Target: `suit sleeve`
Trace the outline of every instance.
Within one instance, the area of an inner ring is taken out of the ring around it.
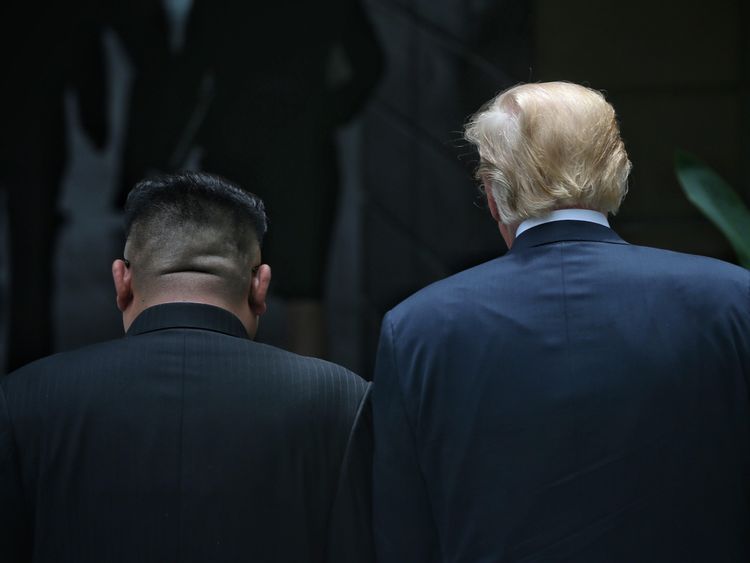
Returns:
[[[31,543],[27,515],[24,506],[18,456],[16,451],[8,407],[2,386],[0,386],[0,554],[3,563],[23,563],[31,561]]]
[[[370,400],[370,384],[368,384],[359,406],[348,440],[330,519],[328,547],[326,562],[331,563],[374,563],[374,551],[372,535],[372,454],[373,448],[371,407]]]
[[[418,459],[415,434],[406,412],[404,396],[399,381],[401,375],[395,357],[393,329],[387,315],[383,321],[376,361],[372,395],[374,439],[373,488],[373,524],[376,558],[379,563],[401,562],[418,563],[438,562],[440,558],[436,527],[422,471]]]

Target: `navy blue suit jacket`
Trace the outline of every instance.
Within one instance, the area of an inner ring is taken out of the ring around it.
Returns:
[[[748,407],[748,375],[750,371],[750,275],[746,270],[717,260],[627,244],[607,227],[580,221],[560,221],[537,226],[523,233],[506,255],[426,287],[393,309],[384,319],[374,378],[373,411],[375,434],[374,479],[374,524],[377,559],[382,563],[462,562],[687,563],[747,562],[750,558],[750,413]]]
[[[266,563],[370,562],[372,558],[369,489],[372,459],[368,393],[369,383],[344,368],[322,360],[304,357],[249,340],[239,319],[225,310],[207,305],[176,303],[150,307],[135,319],[126,337],[36,361],[0,380],[0,563],[209,563],[255,562]]]

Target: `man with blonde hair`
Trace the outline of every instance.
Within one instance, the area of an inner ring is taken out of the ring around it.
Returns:
[[[469,120],[464,134],[480,154],[477,175],[484,188],[490,210],[509,249],[506,255],[428,286],[393,309],[384,318],[373,384],[374,454],[374,524],[377,559],[381,562],[522,562],[629,563],[742,562],[750,560],[750,416],[748,398],[750,363],[750,272],[714,259],[627,244],[609,226],[607,216],[616,212],[626,192],[630,166],[613,108],[600,92],[568,82],[521,84],[498,94]]]

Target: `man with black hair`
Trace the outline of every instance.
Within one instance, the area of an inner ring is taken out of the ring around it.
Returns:
[[[129,194],[126,209],[127,240],[123,259],[115,260],[112,268],[118,308],[122,311],[126,337],[35,361],[0,380],[0,560],[4,562],[181,562],[185,561],[354,562],[371,560],[369,477],[371,454],[368,383],[346,369],[322,360],[304,357],[251,341],[264,310],[271,271],[261,260],[260,246],[267,227],[263,201],[222,178],[202,173],[182,173],[141,181]]]

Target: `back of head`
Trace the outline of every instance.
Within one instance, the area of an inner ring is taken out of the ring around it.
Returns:
[[[138,183],[128,195],[125,210],[127,240],[124,254],[132,271],[134,291],[144,295],[152,293],[210,292],[225,299],[234,300],[243,297],[249,286],[253,262],[259,262],[260,245],[268,225],[262,201],[255,195],[218,176],[200,172],[184,172],[145,179]]]
[[[555,209],[575,207],[591,209],[607,213],[616,213],[627,190],[627,180],[631,166],[621,138],[614,110],[599,91],[568,82],[549,82],[518,85],[502,92],[486,104],[470,119],[465,132],[466,139],[478,148],[480,159],[477,176],[490,191],[497,206],[500,223],[511,225],[532,217],[541,217]]]

